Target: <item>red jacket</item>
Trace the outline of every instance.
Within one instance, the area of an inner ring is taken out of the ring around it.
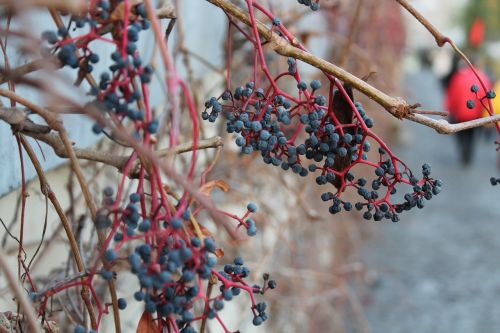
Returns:
[[[485,96],[486,92],[482,88],[481,84],[471,69],[467,67],[456,72],[452,77],[446,92],[446,107],[449,112],[451,117],[454,122],[463,122],[477,119],[482,117],[483,108],[478,98],[476,98],[476,94],[471,91],[471,86],[475,84],[481,88],[477,93],[480,98]],[[492,87],[492,84],[485,73],[478,69],[476,69],[479,76],[486,86],[489,91]],[[467,101],[472,99],[475,103],[475,107],[470,110],[467,106]],[[486,103],[488,101],[482,100]]]

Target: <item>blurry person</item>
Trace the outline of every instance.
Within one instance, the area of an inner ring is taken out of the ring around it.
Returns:
[[[483,109],[480,99],[486,94],[473,71],[469,66],[459,69],[451,77],[446,92],[445,101],[447,110],[450,114],[450,123],[459,123],[477,119],[482,117]],[[474,138],[478,129],[474,128],[461,131],[456,134],[462,164],[466,166],[470,165],[473,156]],[[492,85],[487,75],[477,67],[476,71],[486,87],[487,91],[491,89]]]

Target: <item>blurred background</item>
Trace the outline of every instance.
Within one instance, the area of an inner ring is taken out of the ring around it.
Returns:
[[[457,136],[441,135],[424,126],[394,119],[383,109],[356,93],[354,99],[363,102],[369,115],[375,119],[375,130],[409,166],[417,171],[423,163],[431,163],[434,177],[444,181],[444,191],[422,209],[405,214],[400,223],[365,222],[357,213],[346,213],[333,217],[328,212],[328,206],[319,200],[321,190],[309,178],[301,179],[265,164],[256,156],[240,157],[231,137],[225,133],[222,125],[204,123],[203,136],[224,135],[225,147],[211,178],[226,180],[232,188],[229,193],[214,192],[214,198],[225,211],[245,211],[242,202],[255,201],[261,207],[255,218],[260,231],[255,239],[236,242],[208,222],[208,226],[225,245],[227,259],[240,254],[246,258],[256,280],[267,271],[278,281],[279,288],[265,296],[270,302],[270,321],[262,328],[253,328],[246,300],[223,311],[229,327],[240,327],[242,332],[441,332],[445,333],[496,332],[500,331],[500,255],[500,242],[497,235],[500,230],[499,188],[491,186],[489,179],[499,174],[499,156],[494,144],[498,137],[492,127],[474,130],[470,163],[464,163]],[[264,1],[292,32],[298,36],[311,51],[361,77],[369,76],[368,82],[393,96],[404,96],[409,102],[420,103],[425,110],[446,110],[446,94],[453,76],[464,65],[455,61],[451,47],[438,48],[431,35],[393,0],[321,0],[322,11],[312,12],[292,1]],[[202,0],[174,1],[179,18],[171,41],[179,69],[191,84],[199,105],[211,96],[219,94],[224,85],[226,18],[220,10]],[[500,77],[500,0],[412,0],[412,4],[471,56],[493,85]],[[8,126],[0,123],[0,157],[5,165],[1,178],[0,216],[14,234],[18,231],[20,179],[15,143]],[[60,233],[54,212],[49,211],[48,238],[52,243],[45,253],[60,253],[49,258],[48,254],[33,269],[42,279],[60,277],[62,273],[56,266],[64,265],[66,244]],[[42,144],[48,157],[44,160],[55,192],[73,191],[74,174]],[[28,220],[33,222],[30,237],[35,250],[41,232],[40,217],[46,206],[35,180],[30,183]],[[233,47],[234,82],[245,82],[251,70],[251,50],[235,32]],[[107,147],[101,138],[90,134],[91,123],[69,115],[65,120],[75,141],[82,146]],[[110,170],[88,164],[86,170],[96,194],[103,186],[116,183],[116,175]],[[13,305],[5,281],[0,281],[0,311],[7,311]],[[1,228],[2,253],[15,257],[16,245]],[[133,332],[141,309],[129,306],[130,315],[124,316],[126,331]],[[13,66],[25,63],[30,57],[12,50]],[[157,87],[155,104],[166,104],[163,91]],[[152,38],[143,42],[154,58]],[[43,13],[37,13],[43,25],[52,26]],[[127,279],[121,279],[120,290],[128,291]],[[80,202],[68,196],[65,206]],[[75,223],[82,211],[71,211]],[[308,80],[314,79],[317,72],[310,68]],[[34,21],[34,17],[26,14],[24,19]]]

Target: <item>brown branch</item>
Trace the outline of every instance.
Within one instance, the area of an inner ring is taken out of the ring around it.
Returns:
[[[77,158],[92,161],[99,162],[116,168],[121,172],[123,172],[130,156],[114,155],[105,152],[89,149],[83,149],[73,148],[74,151]],[[49,145],[60,158],[68,158],[67,152],[59,137],[55,133],[41,134],[36,134],[28,133],[26,134]],[[194,147],[192,142],[187,142],[170,149],[164,149],[156,151],[156,155],[160,158],[193,151]],[[216,136],[208,139],[198,141],[197,149],[201,149],[216,148],[224,145],[221,137]],[[136,176],[135,171],[139,169],[140,165],[140,161],[137,161],[135,166],[131,168],[130,178]]]
[[[439,134],[450,134],[462,131],[468,129],[479,127],[498,122],[500,122],[500,115],[496,115],[460,123],[455,124],[451,124],[445,120],[441,119],[438,120],[415,113],[416,114],[408,114],[407,119],[411,120],[432,128],[436,130]]]
[[[339,63],[340,63],[340,67],[345,67],[347,64],[351,50],[353,44],[357,34],[361,17],[361,12],[363,5],[364,0],[358,0],[358,2],[350,25],[349,34],[347,41],[343,48]]]
[[[440,48],[442,46],[447,42],[449,42],[449,38],[446,37],[415,8],[406,0],[395,0],[412,15],[428,30],[435,39],[437,44]]]
[[[40,7],[47,7],[55,9],[55,10],[64,11],[77,14],[82,12],[86,7],[84,1],[78,0],[28,0],[20,1],[4,0],[0,0],[0,6],[6,6],[12,9],[25,9],[25,7],[33,6]]]
[[[91,216],[93,222],[96,220],[97,208],[93,200],[93,197],[90,191],[77,158],[73,149],[72,144],[66,131],[58,115],[44,109],[24,98],[9,90],[0,89],[0,95],[15,101],[18,103],[23,105],[39,115],[46,121],[48,125],[57,131],[70,159],[70,164],[77,178]],[[118,311],[116,289],[114,281],[110,280],[108,283],[109,288],[113,305],[113,310],[115,326],[115,332],[120,333],[121,329]],[[105,236],[102,230],[97,230],[100,245],[104,244]],[[97,329],[97,323],[95,320],[92,324],[92,329]],[[101,258],[105,267],[108,266],[104,258]],[[82,293],[85,291],[83,288]]]
[[[413,113],[418,105],[411,105],[403,99],[399,97],[391,97],[366,82],[343,69],[323,59],[302,50],[294,45],[299,45],[297,40],[289,41],[275,33],[263,23],[257,20],[256,23],[258,31],[276,53],[288,57],[292,57],[307,63],[347,83],[383,107],[394,116],[399,119],[405,118],[434,129],[439,133],[444,134],[448,134],[458,132],[467,129],[486,125],[500,121],[499,116],[492,116],[463,123],[455,124],[451,124],[444,120],[437,120],[424,116],[422,111],[421,114]],[[466,58],[461,52],[448,38],[444,36],[413,7],[405,0],[396,0],[422,23],[436,39],[439,46],[448,41],[452,46],[461,56]],[[220,8],[229,15],[237,19],[251,28],[252,22],[248,13],[228,0],[206,0]]]
[[[438,46],[441,47],[447,43],[451,46],[456,53],[470,66],[473,67],[472,63],[470,61],[460,48],[449,38],[444,35],[431,23],[415,8],[406,0],[396,0],[401,6],[417,19],[417,21],[423,25],[435,39]]]
[[[269,42],[270,47],[277,53],[283,56],[292,57],[307,63],[349,84],[376,102],[383,107],[394,116],[400,119],[410,112],[411,108],[409,104],[401,98],[391,97],[347,71],[325,60],[300,49],[294,45],[298,44],[298,40],[289,41],[275,33],[263,23],[256,20],[257,29],[264,39]],[[249,26],[252,26],[252,22],[248,13],[228,0],[206,0],[209,2],[222,9],[228,14]]]
[[[449,116],[449,113],[445,111],[441,111],[425,110],[412,110],[412,113],[415,114],[429,115],[433,115],[445,117]]]
[[[217,280],[216,276],[212,274],[209,279],[207,287],[206,298],[210,299],[213,289],[213,287],[217,284]],[[209,305],[208,300],[205,304],[204,309],[204,313],[205,315],[201,323],[200,328],[200,333],[205,333],[206,324],[208,317],[207,315],[210,308]]]
[[[49,126],[37,124],[31,121],[26,114],[26,110],[18,108],[4,108],[0,107],[0,119],[11,125],[14,131],[19,132],[26,135],[43,142],[50,146],[59,157],[64,158],[69,158],[68,154],[63,143],[58,135],[54,133],[50,133],[51,129]],[[100,151],[89,149],[85,149],[73,148],[77,158],[102,163],[116,168],[122,173],[130,156],[115,155]],[[194,147],[193,142],[187,142],[170,149],[163,149],[156,151],[156,155],[160,158],[193,151]],[[217,148],[223,146],[223,141],[221,137],[217,136],[199,141],[196,147],[198,150],[212,148]],[[137,170],[140,164],[139,160],[132,170]],[[130,176],[135,176],[131,173]]]
[[[70,224],[55,194],[51,189],[42,167],[36,155],[31,146],[24,136],[20,135],[21,142],[25,150],[32,162],[38,177],[42,194],[46,195],[49,199],[54,207],[60,219],[69,242],[72,254],[79,272],[81,273],[85,271],[85,265],[80,253],[78,245]],[[97,325],[97,318],[90,299],[90,293],[87,285],[82,285],[81,297],[87,309],[93,327]]]
[[[134,148],[141,160],[146,161],[159,166],[165,175],[182,187],[202,206],[206,209],[215,222],[220,223],[230,235],[234,239],[240,239],[240,237],[229,221],[228,217],[215,208],[211,199],[206,195],[197,190],[198,186],[184,176],[175,171],[171,165],[160,160],[155,152],[141,145],[118,124],[114,124],[103,116],[101,111],[93,104],[87,104],[84,108],[73,103],[63,95],[56,94],[56,96],[69,105],[75,108],[80,107],[85,114],[112,129],[113,135],[124,142],[129,143],[130,147]],[[27,100],[7,90],[0,89],[0,95],[8,98],[12,98],[21,104],[41,115],[49,113],[50,119],[50,112],[31,103]],[[61,125],[60,121],[49,120],[56,129]],[[41,86],[37,83],[26,79],[24,81],[34,86]]]
[[[35,60],[15,68],[9,71],[3,70],[3,73],[0,73],[0,85],[10,80],[14,81],[18,78],[35,71],[45,68],[53,68],[57,65],[60,69],[62,66],[55,56],[48,58],[44,58]]]
[[[14,131],[17,131],[29,133],[38,133],[42,134],[49,133],[52,129],[49,127],[44,125],[40,125],[33,122],[28,118],[26,113],[17,108],[0,108],[0,119],[9,124],[10,124]]]

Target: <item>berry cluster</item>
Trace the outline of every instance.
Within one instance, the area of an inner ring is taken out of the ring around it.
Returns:
[[[423,198],[428,200],[440,192],[442,182],[430,179],[430,165],[423,165],[423,178],[419,179],[379,141],[378,163],[371,162],[368,155],[372,148],[369,138],[375,138],[371,131],[374,121],[368,117],[361,103],[354,103],[354,118],[348,123],[341,123],[339,119],[343,115],[333,108],[346,101],[339,90],[331,90],[329,98],[316,93],[323,86],[319,80],[313,80],[309,85],[302,80],[297,83],[299,98],[272,92],[270,88],[256,88],[254,82],[249,82],[244,86],[237,87],[234,92],[226,91],[218,98],[212,97],[205,104],[206,109],[202,113],[202,119],[213,122],[222,114],[227,119],[226,129],[228,133],[237,133],[235,144],[240,147],[243,154],[259,151],[265,163],[280,167],[284,170],[289,170],[303,177],[316,172],[316,184],[321,185],[331,184],[337,188],[337,193],[325,192],[321,197],[323,201],[333,201],[329,211],[334,215],[342,210],[351,211],[353,206],[358,210],[366,209],[363,215],[366,219],[382,220],[384,218],[395,222],[399,220],[398,214],[414,207],[422,208],[424,204]],[[356,178],[352,169],[359,164],[373,166],[375,177],[367,188],[368,182],[365,178]],[[396,184],[405,183],[413,187],[413,192],[404,195],[405,203],[393,204],[390,198],[397,193]],[[342,194],[347,187],[354,187],[362,200],[354,203],[342,200]],[[288,59],[289,71],[281,75],[295,75],[297,61]],[[381,193],[381,188],[385,188],[385,193]]]
[[[251,295],[254,323],[259,326],[267,317],[266,313],[258,310],[266,307],[264,302],[256,304],[252,294],[275,288],[276,284],[272,279],[262,286],[256,285],[250,286],[243,280],[250,275],[250,270],[243,266],[243,259],[239,257],[235,258],[234,265],[225,265],[223,271],[216,271],[218,251],[213,237],[199,237],[193,228],[194,213],[188,208],[178,207],[177,213],[171,217],[145,217],[141,215],[139,204],[145,200],[142,194],[131,193],[127,206],[122,210],[114,208],[113,190],[107,187],[104,191],[106,206],[101,209],[97,219],[103,228],[113,227],[112,233],[115,244],[103,253],[104,258],[113,265],[123,260],[127,260],[133,273],[137,276],[140,287],[133,295],[136,300],[144,303],[146,312],[156,313],[158,318],[168,322],[175,318],[175,326],[183,333],[197,332],[191,323],[199,320],[216,318],[220,321],[217,312],[224,308],[224,302],[230,301],[244,290]],[[247,212],[242,218],[231,216],[238,220],[240,226],[246,227],[248,235],[255,235],[257,231],[255,223],[248,215],[257,211],[257,206],[253,203],[248,203]],[[147,240],[153,238],[154,242],[146,242],[136,246],[134,252],[125,258],[119,257],[119,250],[126,244],[136,240]],[[216,295],[205,295],[202,282],[211,278],[220,282],[220,293]],[[196,316],[193,307],[200,300],[205,301],[205,312]],[[108,270],[100,270],[103,279],[108,280],[116,276]],[[111,222],[110,215],[115,215],[116,224]]]
[[[415,207],[423,208],[424,199],[428,200],[441,191],[442,182],[430,177],[431,166],[425,164],[422,169],[422,178],[418,179],[411,171],[372,130],[374,123],[360,103],[355,103],[352,90],[330,74],[322,73],[328,85],[324,86],[320,80],[312,80],[309,84],[301,78],[299,61],[292,57],[287,58],[287,71],[271,75],[261,36],[256,30],[251,30],[255,61],[253,80],[232,90],[226,90],[218,97],[212,97],[205,104],[205,109],[201,115],[202,119],[214,122],[221,115],[225,116],[227,132],[236,134],[235,142],[244,155],[259,151],[264,162],[305,177],[314,173],[317,185],[329,185],[335,187],[337,191],[323,193],[321,199],[332,203],[329,212],[336,214],[343,210],[350,211],[354,208],[364,210],[363,217],[377,221],[386,219],[398,222],[400,213]],[[307,51],[275,16],[262,5],[252,0],[247,0],[247,7],[251,17],[251,24],[256,26],[255,15],[257,10],[272,22],[272,30],[305,52]],[[359,166],[373,168],[374,174],[371,179],[357,178],[354,171]],[[361,199],[354,203],[347,201],[344,194],[348,188],[354,188]],[[399,185],[410,187],[412,191],[404,194],[404,202],[395,203]],[[299,0],[299,3],[316,8],[318,1]],[[290,89],[289,81],[295,82],[296,89]],[[280,87],[281,81],[286,81],[286,88]]]
[[[480,86],[476,84],[473,84],[470,89],[471,92],[475,94],[476,100],[480,101],[483,107],[483,108],[488,109],[488,106],[482,101],[486,99],[487,99],[491,100],[496,98],[496,94],[495,91],[491,90],[487,91],[485,95],[483,97],[479,96],[480,88]],[[476,101],[473,99],[467,99],[466,104],[467,108],[472,109],[476,108]]]
[[[255,285],[250,286],[243,280],[250,275],[250,270],[245,266],[242,257],[234,258],[234,265],[225,265],[223,271],[216,271],[218,251],[215,241],[212,237],[199,237],[193,228],[194,215],[189,208],[183,210],[180,206],[173,217],[143,217],[138,206],[145,199],[138,193],[132,193],[129,198],[129,202],[124,210],[112,212],[113,206],[103,208],[100,215],[108,219],[113,213],[119,216],[117,226],[113,224],[113,238],[115,245],[107,249],[103,254],[104,258],[113,265],[120,260],[127,260],[133,273],[137,276],[140,287],[133,295],[136,300],[144,303],[146,312],[156,313],[158,318],[168,322],[175,318],[175,325],[183,333],[197,332],[191,324],[195,321],[216,318],[220,320],[217,313],[224,307],[224,302],[230,301],[244,290],[251,295],[252,309],[265,307],[265,303],[256,304],[252,295],[277,286],[274,281],[262,286]],[[125,258],[119,258],[119,248],[134,240],[147,240],[152,238],[154,242],[145,242],[135,247],[134,252]],[[202,282],[212,278],[220,283],[220,293],[216,295],[205,295]],[[251,202],[247,207],[247,212],[243,218],[238,218],[240,225],[249,225],[244,220],[249,214],[257,211],[257,206]],[[205,301],[205,312],[196,316],[193,307],[198,300]],[[105,280],[114,275],[103,270],[101,275]],[[257,322],[264,320],[265,316],[254,312],[255,318],[260,317]],[[256,233],[255,225],[248,227],[248,233]],[[114,200],[109,196],[107,202],[111,204]],[[105,189],[107,196],[111,193],[111,189]]]
[[[480,103],[482,109],[484,110],[491,116],[495,115],[491,101],[496,98],[496,94],[494,90],[488,90],[481,78],[476,74],[480,84],[472,84],[469,91],[475,95],[475,99],[467,99],[466,104],[467,108],[471,109],[471,110],[476,108],[476,100]],[[497,185],[497,183],[500,183],[495,177],[491,177],[490,181],[493,186]],[[500,124],[498,121],[495,125],[497,132],[500,133]],[[500,149],[500,142],[494,141],[497,146],[496,150],[499,151]],[[474,68],[471,69],[475,72]]]
[[[88,286],[93,296],[92,300],[98,311],[98,318],[92,325],[92,333],[97,332],[102,316],[108,312],[109,303],[104,302],[95,294],[96,274],[106,281],[120,278],[114,268],[127,266],[137,278],[139,288],[133,295],[136,300],[144,304],[145,311],[156,316],[155,321],[162,332],[196,333],[193,323],[215,318],[225,332],[230,332],[218,314],[225,304],[244,291],[250,296],[255,325],[259,325],[267,319],[265,302],[257,303],[254,294],[263,294],[266,290],[276,288],[276,283],[267,276],[263,285],[249,285],[245,280],[251,274],[240,256],[236,258],[233,265],[227,265],[219,271],[218,258],[223,257],[223,251],[217,247],[213,236],[197,220],[203,208],[186,191],[181,195],[166,192],[159,167],[155,165],[148,167],[139,162],[137,190],[125,199],[124,181],[138,161],[137,153],[133,152],[123,171],[123,177],[117,192],[108,186],[103,192],[103,204],[94,220],[95,226],[106,238],[100,253],[106,264],[103,269],[97,260],[88,277],[79,282],[62,285],[44,294],[33,293],[41,303],[38,311],[43,314],[51,296],[65,289],[81,285]],[[54,54],[62,65],[78,70],[78,77],[82,78],[92,74],[100,60],[99,55],[92,51],[91,44],[96,41],[109,43],[116,48],[111,54],[112,65],[100,74],[100,78],[91,89],[90,95],[95,97],[95,101],[113,120],[133,125],[133,136],[142,140],[144,146],[152,150],[155,141],[151,138],[158,132],[159,122],[154,119],[150,104],[149,86],[153,73],[152,66],[143,64],[137,45],[141,32],[151,27],[144,4],[125,0],[113,2],[101,0],[92,2],[88,12],[70,18],[68,28],[62,27],[55,31],[42,32],[42,39],[47,43],[45,53]],[[244,228],[249,236],[257,235],[256,223],[249,215],[257,211],[257,205],[250,203],[243,217],[221,212],[238,222],[237,228]],[[189,92],[185,91],[193,124],[193,139],[196,145],[198,125],[193,103],[189,104],[190,98]],[[193,183],[197,149],[195,145],[188,178]],[[118,298],[116,307],[123,310],[128,306],[124,298]],[[208,285],[218,285],[220,293],[206,292]],[[169,81],[166,85],[187,86],[175,75],[177,81]],[[213,101],[213,114],[220,112],[221,105]],[[99,133],[104,129],[97,122],[93,127],[94,133]],[[72,38],[69,34],[70,29],[79,30],[78,37]],[[81,326],[76,326],[74,332],[79,333],[87,331]],[[172,130],[171,141],[176,142],[178,133]],[[195,304],[202,305],[204,310],[195,312]],[[111,32],[112,38],[104,37]]]
[[[69,33],[70,29],[61,26],[57,31],[46,31],[42,33],[42,37],[50,46],[43,51],[55,54],[63,67],[69,67],[78,70],[78,76],[81,77],[94,72],[94,68],[101,60],[100,56],[92,50],[90,44],[95,41],[102,41],[111,43],[116,45],[116,49],[111,55],[112,64],[108,67],[108,71],[100,73],[99,80],[91,89],[90,95],[96,96],[96,100],[103,110],[114,112],[120,121],[126,118],[134,122],[143,121],[146,117],[144,104],[139,102],[143,99],[142,85],[147,84],[151,81],[153,70],[151,66],[144,64],[137,46],[141,32],[150,28],[150,22],[147,18],[145,7],[142,3],[128,8],[129,12],[122,24],[115,24],[114,39],[110,40],[102,36],[103,32],[107,31],[106,27],[115,22],[112,18],[112,14],[117,8],[112,6],[108,0],[100,0],[86,15],[72,16],[70,20],[70,25],[74,30],[85,31],[82,35],[71,39]],[[158,120],[150,119],[143,125],[145,129],[154,134],[158,128]],[[100,124],[95,124],[93,130],[97,135],[103,130]]]

